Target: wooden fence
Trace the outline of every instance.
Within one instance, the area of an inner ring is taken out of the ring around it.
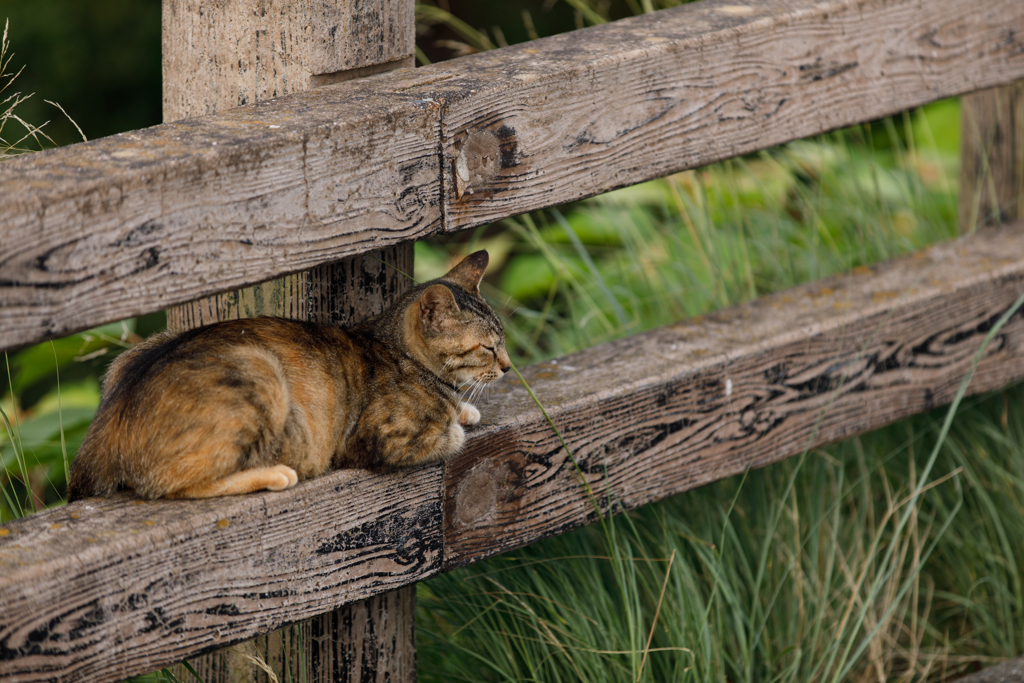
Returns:
[[[572,450],[601,507],[616,513],[891,422],[951,400],[985,334],[1024,289],[1024,225],[973,230],[978,218],[1024,219],[1024,88],[1011,83],[1024,77],[1024,5],[1018,0],[711,0],[416,69],[400,69],[279,98],[290,61],[271,71],[231,66],[239,80],[227,103],[183,103],[225,59],[185,59],[166,30],[223,45],[223,24],[194,25],[199,0],[165,0],[165,110],[218,112],[0,163],[0,348],[9,349],[214,295],[221,297],[177,310],[178,325],[197,324],[223,315],[223,292],[437,234],[452,232],[986,88],[1006,86],[965,99],[963,219],[967,237],[914,254],[528,368],[523,372]],[[522,386],[506,379],[480,403],[484,422],[470,433],[465,450],[445,465],[390,475],[341,470],[282,492],[213,500],[141,502],[126,495],[80,502],[0,526],[0,681],[116,680],[156,669],[302,621],[313,680],[414,680],[412,589],[416,581],[585,524],[597,514],[561,444]],[[381,1],[364,42],[341,49],[275,4],[301,68],[291,74],[294,91],[409,64],[413,6]],[[1014,316],[987,350],[969,390],[988,391],[1024,377],[1024,316]],[[326,43],[337,60],[315,68],[298,58]],[[366,26],[334,14],[308,25]],[[358,47],[382,42],[386,49],[352,58]]]

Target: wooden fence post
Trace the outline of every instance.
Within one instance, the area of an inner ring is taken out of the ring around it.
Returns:
[[[376,0],[368,3],[340,0],[163,0],[163,109],[165,122],[217,111],[414,64],[414,4],[412,0]],[[249,642],[196,658],[192,663],[205,682],[272,680],[267,669],[280,680],[409,682],[416,679],[415,634],[415,585],[398,589],[279,630]],[[167,311],[169,328],[186,329],[221,320],[268,314],[347,326],[379,312],[412,284],[413,248],[411,243],[344,260],[251,287],[195,301]]]
[[[983,90],[961,97],[961,191],[959,209],[960,232],[969,233],[978,227],[1024,218],[1024,79],[1006,86]]]

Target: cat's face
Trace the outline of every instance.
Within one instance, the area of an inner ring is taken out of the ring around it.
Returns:
[[[510,369],[511,363],[505,348],[504,332],[501,322],[494,312],[479,295],[479,284],[487,264],[487,252],[481,251],[469,256],[438,281],[424,290],[416,307],[420,337],[423,341],[423,352],[428,365],[442,378],[457,385],[484,384],[495,381]]]
[[[443,323],[441,333],[432,337],[432,345],[440,355],[441,366],[454,380],[457,385],[494,382],[510,369],[510,361],[505,348],[504,335],[500,320],[481,298],[477,303],[464,301],[459,310],[451,312]]]

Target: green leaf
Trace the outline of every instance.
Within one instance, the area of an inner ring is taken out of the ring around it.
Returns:
[[[97,353],[103,349],[110,349],[109,353],[116,354],[125,349],[125,343],[121,340],[126,331],[133,331],[134,319],[120,323],[114,323],[81,333],[53,341],[53,347],[47,342],[24,349],[11,358],[11,368],[14,392],[19,395],[27,388],[39,381],[54,374],[55,368],[54,353],[61,369],[70,366],[79,359]]]

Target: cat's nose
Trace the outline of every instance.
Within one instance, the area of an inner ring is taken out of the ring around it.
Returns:
[[[511,368],[511,364],[506,366],[499,366],[503,374],[507,373]]]

